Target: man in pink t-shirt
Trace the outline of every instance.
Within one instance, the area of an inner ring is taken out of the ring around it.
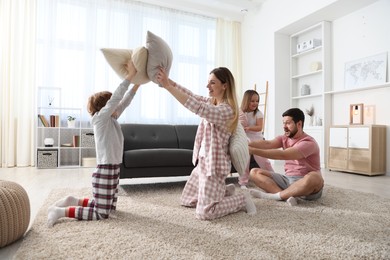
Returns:
[[[266,192],[255,189],[250,190],[252,196],[265,199],[283,200],[287,201],[290,205],[297,205],[296,197],[311,200],[317,199],[321,197],[324,184],[320,169],[320,158],[318,145],[314,139],[303,131],[304,121],[304,114],[299,108],[291,108],[283,113],[283,126],[285,134],[277,137],[272,140],[262,140],[250,142],[249,147],[250,153],[263,157],[276,160],[285,160],[285,167],[284,165],[285,174],[274,173],[263,169],[257,168],[252,169],[250,173],[250,178],[257,186]]]

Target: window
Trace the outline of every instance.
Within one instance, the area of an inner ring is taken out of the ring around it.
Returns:
[[[161,37],[170,45],[174,56],[173,64],[170,74],[171,78],[195,93],[202,95],[208,95],[206,86],[209,72],[214,68],[215,34],[216,23],[215,19],[198,15],[186,13],[131,1],[95,0],[40,0],[38,4],[37,61],[37,86],[54,87],[61,88],[62,98],[61,103],[63,107],[76,108],[82,108],[84,121],[91,120],[86,110],[86,105],[88,97],[95,92],[105,90],[114,91],[121,81],[105,60],[99,48],[120,48],[133,49],[141,46],[145,46],[146,34],[148,30]],[[168,93],[153,83],[148,83],[141,87],[132,103],[119,120],[120,123],[160,123],[195,124],[199,123],[199,118],[187,110]]]

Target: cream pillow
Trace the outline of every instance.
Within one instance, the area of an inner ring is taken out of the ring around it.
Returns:
[[[133,50],[129,49],[121,49],[105,48],[101,49],[101,50],[107,61],[112,68],[121,79],[125,78],[127,74],[127,71],[125,66],[131,59],[137,71],[136,75],[132,79],[131,83],[136,84],[144,84],[149,82],[150,80],[147,74],[146,70],[148,59],[148,50],[144,47],[138,47]]]
[[[164,67],[168,76],[169,74],[173,57],[172,52],[169,46],[163,39],[149,31],[147,33],[146,47],[148,51],[147,74],[150,80],[157,84],[159,84],[155,77],[160,67]]]
[[[232,135],[230,138],[229,145],[229,151],[231,158],[232,163],[234,167],[237,171],[240,176],[242,176],[245,172],[248,166],[250,159],[250,157],[248,145],[248,139],[244,130],[243,126],[239,123],[238,122],[236,130]]]

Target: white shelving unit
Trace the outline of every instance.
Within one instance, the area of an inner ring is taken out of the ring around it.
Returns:
[[[382,51],[388,51],[382,28],[371,35],[372,39],[368,42],[376,41],[383,43],[378,46],[374,44],[366,46],[361,44],[354,45],[356,39],[362,36],[361,30],[356,30],[352,33],[347,30],[352,22],[361,17],[361,13],[354,13],[358,11],[366,12],[366,7],[370,6],[378,1],[350,1],[346,4],[343,0],[342,3],[333,4],[277,30],[274,34],[275,84],[275,99],[277,103],[274,108],[275,115],[281,114],[290,107],[298,107],[305,111],[313,104],[316,116],[320,116],[322,120],[322,126],[309,126],[306,119],[304,131],[312,135],[318,134],[323,137],[320,141],[322,167],[328,167],[329,135],[329,129],[334,125],[344,125],[349,123],[349,105],[357,103],[364,103],[364,108],[374,107],[374,117],[364,118],[364,124],[369,125],[378,123],[387,125],[388,120],[383,118],[389,105],[384,103],[390,88],[389,80],[383,83],[346,89],[344,85],[345,67],[346,62],[357,59]],[[314,37],[322,40],[321,45],[304,52],[297,53],[296,44]],[[317,74],[311,74],[310,62],[318,59],[323,61]],[[309,84],[311,91],[310,95],[302,96],[299,90],[302,84]],[[368,29],[366,23],[360,25],[359,29],[366,28],[368,32],[377,27],[376,21],[371,21]],[[307,80],[318,80],[319,84],[302,82]],[[276,119],[275,129],[278,129],[279,125]],[[387,141],[386,149],[390,149]],[[340,54],[349,53],[345,56]],[[284,94],[290,91],[289,95]]]
[[[93,132],[88,122],[81,121],[82,117],[82,112],[81,108],[66,108],[61,106],[61,89],[50,87],[40,87],[38,91],[37,114],[36,148],[37,154],[37,168],[44,168],[67,167],[78,167],[83,166],[83,161],[90,160],[96,156]],[[67,116],[71,116],[76,118],[76,122],[74,126],[68,127]]]
[[[331,47],[330,40],[331,30],[331,26],[330,22],[324,21],[296,33],[290,35],[290,106],[299,108],[305,112],[305,122],[304,131],[316,139],[320,149],[321,164],[324,166],[326,161],[326,140],[325,131],[329,124],[328,116],[330,113],[330,96],[324,94],[331,90],[331,71],[330,67]],[[304,43],[313,42],[319,40],[319,45],[309,45],[310,47],[302,51],[298,51],[297,45]],[[306,110],[310,110],[312,106],[314,109],[313,119],[306,114]],[[301,89],[309,85],[310,93]]]

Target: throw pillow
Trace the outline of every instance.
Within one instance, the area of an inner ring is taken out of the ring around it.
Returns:
[[[155,77],[160,67],[164,67],[168,76],[171,67],[173,57],[172,52],[169,46],[163,39],[149,31],[147,33],[146,47],[148,51],[147,74],[150,80],[157,84],[159,84]]]
[[[240,176],[244,174],[248,165],[250,160],[250,156],[248,146],[248,139],[245,133],[243,126],[239,123],[238,124],[236,130],[232,135],[230,138],[229,145],[229,151],[231,158],[232,163],[234,167],[237,171]]]
[[[147,64],[148,58],[148,50],[144,47],[138,47],[133,50],[129,49],[119,49],[105,48],[101,49],[101,50],[107,61],[112,68],[121,79],[125,78],[127,74],[127,71],[125,66],[131,59],[134,65],[137,70],[136,74],[130,83],[137,84],[144,84],[150,81],[146,71]]]

